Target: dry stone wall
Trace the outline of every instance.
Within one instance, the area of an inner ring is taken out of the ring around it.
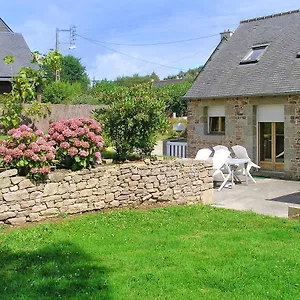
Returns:
[[[171,204],[194,204],[200,202],[207,204],[211,202],[213,185],[212,174],[212,168],[211,164],[190,160],[163,160],[143,163],[116,165],[105,165],[89,170],[83,170],[76,172],[69,172],[57,171],[50,174],[46,182],[37,184],[24,177],[18,176],[15,169],[5,171],[0,174],[0,222],[15,225],[27,222],[39,221],[50,217],[54,217],[64,213],[72,214],[109,208],[138,207],[142,205],[156,204],[161,202]]]

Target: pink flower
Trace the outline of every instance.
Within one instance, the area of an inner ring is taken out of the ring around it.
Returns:
[[[42,174],[46,174],[50,173],[50,168],[48,167],[42,167],[38,169],[38,173]]]
[[[67,142],[63,142],[60,144],[60,148],[63,149],[69,149],[70,148],[70,144]]]
[[[72,147],[68,149],[68,155],[72,156],[71,157],[75,156],[78,152],[78,149],[74,147]]]
[[[85,157],[88,155],[86,151],[85,150],[81,150],[79,153],[80,156]]]
[[[30,158],[34,155],[35,155],[33,151],[29,149],[27,150],[25,150],[24,155],[25,157]]]
[[[101,153],[99,152],[95,152],[94,155],[97,159],[101,158]]]
[[[43,131],[38,129],[38,130],[35,131],[35,134],[39,136],[42,135],[43,135]]]
[[[77,139],[76,140],[75,138],[73,143],[75,147],[80,147],[81,145],[81,141]]]
[[[24,124],[22,125],[18,128],[22,131],[28,131],[32,132],[32,129],[28,126]]]
[[[6,155],[3,159],[4,162],[7,163],[11,162],[12,161],[12,157],[10,155]]]
[[[55,156],[55,154],[51,152],[47,153],[46,156],[47,160],[51,160],[50,161],[54,160]]]
[[[31,168],[30,172],[34,174],[38,172],[38,169],[36,168]]]
[[[21,134],[22,137],[25,138],[30,138],[32,134],[30,133],[32,132],[27,131],[23,131]]]
[[[35,160],[35,162],[39,160],[39,156],[36,154],[35,154],[30,157],[34,162]]]
[[[40,161],[43,162],[45,162],[47,160],[46,156],[42,156],[41,158],[40,156]]]
[[[26,149],[26,145],[23,143],[22,143],[18,145],[18,148],[21,150],[25,150]]]
[[[11,136],[15,139],[19,139],[21,136],[21,132],[19,131],[17,131]]]
[[[86,149],[90,148],[89,147],[89,143],[87,142],[82,142],[82,147]]]

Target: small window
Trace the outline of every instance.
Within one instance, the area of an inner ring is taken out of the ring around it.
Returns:
[[[225,134],[225,118],[224,116],[220,117],[222,116],[218,117],[209,117],[209,133],[212,134]]]
[[[300,58],[300,51],[299,51],[296,56],[298,58]]]
[[[255,63],[258,62],[258,61],[261,56],[265,51],[268,45],[267,44],[265,45],[261,45],[252,47],[252,48],[242,60],[240,63],[243,64],[251,63]]]

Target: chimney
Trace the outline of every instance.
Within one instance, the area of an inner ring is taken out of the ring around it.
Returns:
[[[232,32],[229,28],[226,32],[226,30],[223,30],[225,31],[220,33],[221,37],[221,39],[222,41],[224,37],[227,41],[233,34],[233,30]]]

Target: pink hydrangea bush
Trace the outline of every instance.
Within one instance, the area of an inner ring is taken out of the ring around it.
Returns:
[[[75,118],[67,120],[63,120],[50,124],[49,132],[48,132],[52,140],[56,141],[56,158],[60,166],[66,168],[74,170],[93,167],[97,161],[101,159],[100,151],[104,144],[103,138],[100,134],[102,129],[100,124],[95,120],[88,118]]]
[[[50,167],[54,161],[56,152],[55,145],[55,141],[49,141],[50,136],[45,134],[40,130],[33,131],[32,128],[22,124],[18,129],[12,129],[8,131],[8,138],[0,143],[0,157],[2,166],[10,168],[17,168],[20,175],[25,175],[30,178],[36,180],[42,180],[50,171]]]

